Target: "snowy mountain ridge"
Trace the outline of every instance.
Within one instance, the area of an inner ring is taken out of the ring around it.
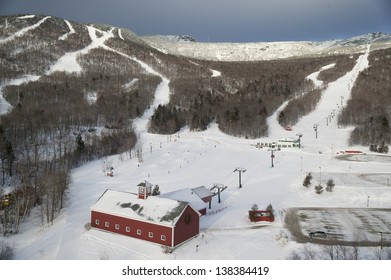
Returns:
[[[173,42],[185,43],[188,42],[197,42],[195,38],[189,35],[168,35],[166,36],[160,36],[163,37],[165,39],[169,40]]]
[[[214,43],[198,42],[190,40],[173,40],[174,36],[147,36],[141,37],[144,41],[153,47],[164,53],[178,55],[206,60],[223,61],[252,61],[280,59],[299,57],[305,57],[322,56],[334,54],[360,53],[365,52],[366,44],[372,44],[372,48],[383,48],[391,44],[391,35],[380,32],[375,32],[353,37],[348,39],[335,39],[327,41],[292,41],[270,42],[234,43]]]
[[[358,45],[374,43],[374,42],[389,41],[391,40],[391,35],[381,32],[373,32],[366,34],[362,35],[353,37],[348,39],[338,40],[337,41],[335,45],[344,46]]]

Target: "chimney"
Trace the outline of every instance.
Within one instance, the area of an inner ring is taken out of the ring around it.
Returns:
[[[147,199],[147,197],[151,195],[152,191],[152,184],[148,182],[145,179],[145,181],[138,184],[138,198],[141,199]]]

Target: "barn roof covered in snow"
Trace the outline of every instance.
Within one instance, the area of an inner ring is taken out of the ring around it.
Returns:
[[[175,225],[182,213],[188,205],[188,202],[179,201],[171,199],[154,196],[150,196],[146,199],[139,199],[137,194],[126,192],[107,189],[102,195],[91,207],[91,211],[94,211],[133,219],[140,220],[145,220],[145,221],[168,225]]]
[[[199,186],[201,187],[192,188],[192,192],[193,190],[201,199],[208,198],[213,196],[212,192],[204,186]]]
[[[185,189],[182,189],[160,195],[160,197],[180,201],[184,201],[190,203],[191,206],[199,211],[200,210],[205,208],[206,206],[205,204],[197,194],[192,190],[188,188],[183,188]]]

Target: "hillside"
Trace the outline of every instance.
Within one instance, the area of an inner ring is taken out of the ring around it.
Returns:
[[[192,138],[181,146],[181,152],[174,161],[179,163],[180,169],[189,160],[181,158],[194,139],[197,143],[207,133],[213,132],[207,143],[230,142],[218,157],[210,159],[216,167],[224,154],[229,158],[229,150],[245,143],[284,136],[286,125],[292,125],[295,132],[310,134],[322,108],[322,121],[327,123],[335,104],[339,105],[330,133],[337,129],[339,146],[343,149],[348,145],[383,145],[390,142],[389,107],[391,103],[386,95],[390,88],[390,44],[386,35],[366,36],[343,43],[270,43],[270,59],[255,61],[254,51],[247,52],[250,61],[224,61],[208,60],[167,53],[131,31],[100,24],[83,24],[49,16],[33,15],[0,16],[0,102],[1,116],[0,137],[1,183],[0,194],[13,193],[13,203],[1,206],[2,223],[1,231],[5,236],[25,230],[24,225],[38,215],[42,225],[53,225],[58,217],[62,216],[70,203],[75,203],[75,175],[72,170],[97,159],[101,171],[107,166],[99,161],[117,155],[129,161],[132,167],[143,163],[149,151],[179,135]],[[329,140],[308,146],[312,154],[338,144]],[[142,174],[132,173],[133,179],[142,180],[151,175],[149,169],[157,164],[152,159],[151,164]],[[198,43],[180,40],[174,38],[170,40],[179,46]],[[101,190],[92,190],[88,197],[96,197]],[[234,45],[230,45],[230,53],[240,53]],[[327,44],[327,51],[313,50]],[[193,155],[202,153],[202,143]],[[211,168],[203,165],[197,169],[206,171]],[[202,182],[194,179],[194,183],[205,184],[211,182]],[[325,100],[331,91],[334,97]],[[123,165],[123,172],[131,167]],[[283,56],[275,57],[276,50]],[[168,156],[175,150],[166,150]]]
[[[217,61],[258,61],[304,57],[315,57],[342,54],[348,54],[359,53],[365,50],[366,44],[374,44],[378,48],[388,48],[391,41],[391,35],[379,32],[375,33],[371,33],[347,39],[334,39],[322,42],[314,41],[284,42],[263,42],[241,43],[217,43],[195,42],[195,39],[191,40],[174,40],[168,36],[145,36],[141,38],[155,48],[165,53],[184,56],[199,59]]]

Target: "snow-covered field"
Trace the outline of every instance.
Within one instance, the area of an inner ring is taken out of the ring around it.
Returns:
[[[22,225],[19,234],[5,238],[14,248],[15,258],[21,260],[174,260],[278,260],[289,259],[293,251],[302,249],[305,245],[296,241],[284,224],[285,213],[290,207],[357,208],[390,208],[391,196],[389,184],[391,158],[387,156],[359,155],[344,158],[338,157],[341,151],[354,149],[368,152],[366,147],[347,147],[347,141],[351,128],[338,128],[335,117],[350,97],[350,90],[359,72],[368,67],[369,45],[366,53],[360,56],[353,70],[328,86],[316,110],[305,117],[290,132],[280,127],[276,120],[278,113],[285,104],[269,119],[269,134],[268,138],[251,140],[229,136],[219,131],[217,125],[213,123],[205,132],[194,132],[184,129],[173,135],[154,135],[147,132],[146,125],[155,107],[169,101],[169,80],[162,76],[162,82],[157,88],[154,102],[149,110],[133,124],[139,137],[142,150],[142,158],[127,154],[113,156],[89,163],[72,171],[72,180],[66,205],[52,225],[42,226],[39,216]],[[160,246],[143,241],[86,227],[90,220],[90,207],[107,188],[137,192],[137,184],[145,180],[159,186],[162,193],[184,188],[203,186],[210,188],[217,184],[223,184],[228,187],[222,194],[221,204],[214,196],[211,209],[201,220],[201,235],[179,247],[171,254],[165,254]],[[254,203],[263,208],[270,204],[275,208],[276,221],[269,226],[253,228],[250,224],[246,215]],[[297,138],[299,133],[303,135],[301,139],[302,148],[287,148],[276,152],[272,168],[271,153],[267,148],[256,148],[257,142],[274,142],[281,138]],[[61,58],[49,71],[61,70],[79,71],[72,53]],[[105,32],[98,39],[95,28],[89,27],[92,42],[88,49],[105,46],[105,40],[113,34],[112,30]],[[330,177],[337,183],[333,192],[315,193],[313,186],[320,181],[324,186]],[[310,172],[313,176],[313,185],[309,189],[302,186],[303,179]],[[122,54],[125,59],[131,59],[140,63],[146,71],[159,75],[156,71],[136,59]],[[114,177],[104,176],[104,168],[109,164],[114,167]],[[362,258],[372,258],[372,247],[362,249]],[[242,189],[239,186],[237,167],[247,170],[242,175]],[[343,227],[343,236],[352,236],[351,227]],[[318,84],[315,73],[307,77]],[[306,223],[303,232],[313,227]],[[66,68],[71,61],[74,67]],[[314,124],[318,130],[315,134]]]

